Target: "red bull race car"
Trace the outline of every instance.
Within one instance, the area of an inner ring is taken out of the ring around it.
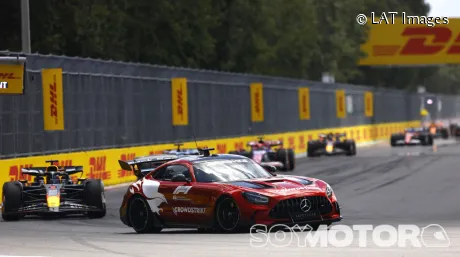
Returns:
[[[247,146],[252,150],[248,151],[243,149],[238,151],[230,151],[229,154],[241,155],[249,158],[255,161],[260,164],[265,164],[270,165],[275,167],[279,170],[294,170],[295,166],[295,155],[293,149],[283,147],[283,142],[279,140],[265,140],[261,136],[258,141],[252,141],[247,143]]]
[[[397,146],[414,145],[430,146],[433,145],[434,135],[426,128],[421,127],[423,128],[412,128],[404,129],[406,130],[402,133],[395,133],[391,135],[390,141],[390,145],[393,147]]]
[[[16,221],[23,217],[29,215],[50,216],[74,214],[83,214],[91,218],[103,218],[106,214],[106,206],[103,181],[96,179],[78,179],[76,182],[71,180],[70,175],[83,172],[83,166],[57,166],[52,164],[59,162],[56,160],[49,160],[50,165],[46,167],[37,167],[22,169],[22,174],[34,177],[33,181],[22,180],[3,183],[2,198],[3,205],[1,210],[3,220],[8,221]]]
[[[344,154],[349,156],[353,156],[357,153],[355,140],[351,139],[346,139],[346,133],[329,133],[327,134],[320,134],[318,139],[309,141],[307,147],[307,157],[315,157],[323,155],[329,156],[336,155]]]
[[[133,228],[137,233],[159,233],[164,228],[197,228],[201,230],[229,232],[233,232],[248,228],[257,224],[269,227],[277,224],[294,225],[307,225],[314,229],[321,224],[329,225],[342,219],[338,202],[335,193],[327,183],[318,179],[300,176],[277,175],[272,172],[277,169],[269,165],[262,165],[244,156],[225,154],[210,154],[211,149],[205,149],[202,154],[179,157],[165,162],[154,170],[144,175],[130,164],[125,161],[119,161],[121,168],[127,170],[133,170],[138,176],[142,178],[130,185],[124,197],[119,211],[121,221],[126,225]]]

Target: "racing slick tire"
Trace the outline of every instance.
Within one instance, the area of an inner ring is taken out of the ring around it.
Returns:
[[[161,232],[162,228],[155,225],[156,223],[155,221],[156,217],[154,213],[152,212],[148,203],[142,196],[136,195],[130,201],[128,205],[128,216],[129,222],[131,226],[136,232],[140,234],[151,233],[157,233]]]
[[[238,232],[242,229],[239,225],[240,223],[241,213],[239,208],[237,204],[234,199],[229,196],[220,197],[216,203],[215,212],[215,230],[219,232],[232,233]]]
[[[428,136],[424,137],[421,144],[424,146],[432,146],[434,141],[433,136],[431,135],[426,135]]]
[[[11,181],[13,182],[8,182],[4,183],[2,193],[2,200],[3,204],[2,209],[2,219],[5,221],[18,221],[23,215],[17,214],[9,214],[10,211],[17,210],[21,207],[22,201],[22,188],[20,184],[15,181]]]
[[[84,182],[84,192],[85,202],[87,205],[97,207],[100,211],[91,211],[87,212],[87,216],[92,219],[97,219],[102,218],[106,216],[106,206],[104,189],[104,185],[100,179],[89,179]]]
[[[391,147],[393,147],[402,146],[396,143],[398,139],[399,141],[401,137],[402,136],[397,135],[399,136],[392,135],[390,138],[390,143]]]
[[[449,134],[448,129],[444,128],[442,128],[440,132],[441,134],[441,138],[443,139],[447,139],[449,138]]]
[[[290,170],[294,170],[295,166],[295,157],[293,149],[289,149],[281,148],[276,151],[277,161],[281,162],[283,164],[283,168],[280,170],[285,170],[283,171]]]
[[[347,156],[355,156],[357,152],[356,147],[356,143],[354,142],[350,142],[348,145],[348,149],[346,153]]]
[[[316,144],[308,143],[307,148],[307,157],[318,157],[319,155],[315,153],[316,149],[315,145]]]

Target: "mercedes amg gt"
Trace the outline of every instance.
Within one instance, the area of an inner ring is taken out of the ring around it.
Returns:
[[[309,225],[313,227],[323,224],[330,224],[341,220],[340,208],[335,194],[331,187],[324,181],[312,178],[299,176],[277,175],[272,172],[277,169],[269,165],[263,166],[247,157],[227,154],[209,154],[212,149],[202,150],[200,155],[180,157],[166,162],[144,176],[129,186],[124,196],[120,209],[120,219],[126,225],[133,228],[137,233],[158,233],[164,228],[196,228],[200,229],[227,232],[232,232],[258,224],[268,226],[277,224],[294,225]],[[133,170],[135,174],[140,172],[127,162],[119,160],[119,165],[126,170]]]

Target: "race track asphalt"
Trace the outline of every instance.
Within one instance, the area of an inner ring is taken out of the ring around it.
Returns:
[[[440,145],[435,153],[430,147],[409,147],[393,148],[383,145],[359,149],[358,155],[354,157],[339,156],[310,159],[304,158],[298,160],[296,170],[287,174],[303,175],[323,179],[331,185],[337,195],[342,208],[343,221],[338,224],[349,225],[416,224],[421,228],[431,224],[439,224],[446,230],[447,237],[439,237],[435,227],[430,227],[423,235],[430,246],[439,245],[449,238],[451,247],[403,247],[393,246],[385,248],[374,244],[370,235],[365,240],[367,247],[358,247],[358,237],[355,231],[352,245],[342,248],[332,245],[323,248],[300,244],[294,240],[285,247],[266,246],[257,248],[250,244],[251,234],[213,234],[199,233],[194,230],[166,230],[159,234],[138,235],[119,221],[118,209],[126,187],[110,189],[106,191],[108,214],[103,220],[91,220],[84,218],[67,218],[58,220],[26,219],[16,222],[0,222],[0,255],[25,256],[103,257],[108,256],[245,256],[349,256],[460,256],[460,146],[449,140],[447,145]],[[293,232],[283,235],[292,236]],[[329,233],[337,228],[332,227]]]

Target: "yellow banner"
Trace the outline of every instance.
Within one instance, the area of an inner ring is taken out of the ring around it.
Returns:
[[[0,64],[0,94],[23,94],[24,90],[24,64]]]
[[[251,105],[251,112],[252,122],[263,122],[264,120],[264,113],[263,92],[263,87],[262,83],[253,83],[250,85]]]
[[[44,129],[48,131],[57,130],[64,130],[64,116],[63,95],[62,72],[62,68],[57,68],[53,69],[42,69],[42,79],[43,101],[44,127]]]
[[[188,125],[188,99],[187,82],[187,78],[173,78],[171,83],[172,95],[172,122],[174,126],[183,126]]]
[[[368,91],[364,93],[364,104],[365,116],[368,117],[373,117],[374,113],[374,112],[373,93]]]
[[[388,24],[382,21],[381,24],[371,24],[380,22],[375,21],[371,22],[379,17],[370,17],[368,22],[370,30],[367,42],[360,47],[363,52],[368,56],[360,60],[359,65],[424,65],[447,64],[460,64],[460,18],[450,18],[448,24],[441,20],[439,24],[431,27],[421,23],[415,16],[405,16],[396,19]]]
[[[298,89],[299,105],[299,116],[300,120],[309,120],[310,118],[310,95],[309,88],[303,87],[305,88],[300,88]]]
[[[336,108],[337,118],[345,118],[346,116],[346,111],[345,94],[345,90],[336,90]]]

